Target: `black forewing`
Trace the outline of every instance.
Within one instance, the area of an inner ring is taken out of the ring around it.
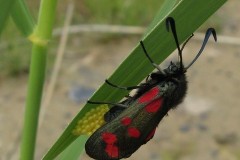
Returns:
[[[117,137],[117,141],[116,145],[119,149],[119,156],[117,159],[125,158],[128,157],[138,149],[139,147],[147,142],[146,140],[148,136],[157,126],[160,120],[165,116],[169,109],[169,107],[164,105],[164,97],[163,95],[167,89],[166,86],[163,84],[157,86],[160,92],[156,95],[152,101],[147,103],[139,103],[137,99],[126,109],[117,117],[113,120],[100,128],[89,138],[86,144],[86,152],[94,158],[98,159],[111,160],[105,152],[105,146],[102,140],[102,134],[107,132],[115,134]],[[144,108],[153,101],[159,99],[163,99],[163,103],[158,112],[150,113],[146,112]],[[128,135],[128,128],[131,127],[137,128],[140,132],[140,138],[133,138]],[[133,120],[129,126],[125,126],[121,123],[121,119],[125,117],[129,117]],[[98,156],[101,155],[101,157]],[[112,158],[115,159],[117,158]]]

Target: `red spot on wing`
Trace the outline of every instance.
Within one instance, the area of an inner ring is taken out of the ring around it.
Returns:
[[[140,131],[136,128],[130,127],[132,128],[128,128],[128,135],[131,137],[135,138],[139,138],[140,136]]]
[[[107,144],[112,144],[116,142],[117,140],[117,139],[116,135],[108,132],[104,132],[106,133],[102,133],[102,137],[103,141]]]
[[[129,117],[125,117],[121,119],[121,123],[126,126],[130,124],[132,121],[133,120]]]
[[[105,151],[108,155],[109,157],[114,158],[118,158],[119,156],[119,151],[117,146],[112,144],[107,144],[105,150]]]
[[[161,107],[163,102],[163,100],[164,99],[161,98],[157,99],[150,103],[145,107],[145,110],[150,113],[154,113],[158,111]]]
[[[145,93],[145,94],[138,99],[139,103],[145,103],[150,101],[155,98],[160,91],[159,88],[155,87],[153,88]]]
[[[146,139],[146,142],[150,140],[152,137],[153,139],[154,133],[155,135],[156,128],[154,128],[149,134]]]

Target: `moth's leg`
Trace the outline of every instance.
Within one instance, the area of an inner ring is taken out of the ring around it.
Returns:
[[[142,86],[133,86],[125,87],[116,85],[107,80],[105,80],[106,83],[111,86],[119,89],[127,90],[131,90],[140,88]]]

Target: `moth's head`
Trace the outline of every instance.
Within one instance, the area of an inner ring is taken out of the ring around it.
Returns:
[[[180,64],[180,62],[175,62],[175,63],[171,61],[169,66],[167,68],[163,70],[166,75],[175,75],[182,74],[186,72],[186,70],[184,70],[183,64]]]

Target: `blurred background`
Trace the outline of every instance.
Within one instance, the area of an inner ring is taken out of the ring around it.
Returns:
[[[61,0],[59,2],[53,38],[49,45],[48,64],[42,111],[36,149],[36,159],[40,159],[54,143],[74,116],[80,111],[81,107],[92,94],[128,55],[140,40],[145,29],[150,23],[160,7],[162,0],[156,0],[140,1],[134,0],[123,1],[119,0],[81,0],[67,1]],[[131,156],[129,160],[221,160],[240,160],[240,103],[238,99],[240,94],[240,15],[238,11],[240,7],[240,1],[236,0],[229,1],[202,26],[196,31],[196,35],[185,48],[183,57],[185,64],[189,63],[200,48],[202,41],[202,35],[208,27],[214,27],[217,31],[219,42],[210,41],[201,57],[188,71],[189,90],[185,101],[175,110],[170,112],[168,116],[161,122],[153,139]],[[22,127],[28,76],[31,45],[17,30],[10,18],[0,40],[0,160],[17,160]],[[39,1],[26,0],[36,20],[39,6]],[[59,47],[63,47],[65,43],[60,43],[61,36],[66,33],[63,27],[65,23],[69,23],[68,28],[68,36],[65,49]],[[170,60],[176,59],[173,53],[161,66],[167,66]],[[62,53],[63,59],[56,64],[55,59]],[[87,155],[83,155],[82,160],[90,160]],[[55,82],[53,75],[57,75]]]

